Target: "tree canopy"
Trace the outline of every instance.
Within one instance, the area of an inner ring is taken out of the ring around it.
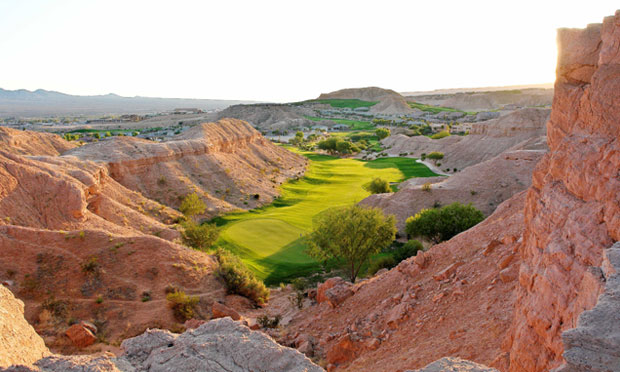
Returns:
[[[385,216],[381,210],[376,208],[367,208],[356,205],[332,208],[322,213],[316,220],[314,229],[308,236],[309,247],[307,253],[318,260],[326,260],[332,258],[337,258],[345,261],[351,282],[354,282],[362,266],[370,257],[389,245],[395,238],[396,229],[394,215]]]

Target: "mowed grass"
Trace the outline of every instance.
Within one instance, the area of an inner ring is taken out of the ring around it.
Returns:
[[[354,131],[367,130],[374,130],[376,126],[371,123],[372,122],[364,121],[346,119],[326,118],[321,117],[305,116],[308,120],[316,121],[329,120],[334,122],[337,124],[341,124],[348,125],[350,130]]]
[[[313,219],[322,212],[331,207],[348,205],[360,201],[370,194],[362,187],[375,177],[381,177],[391,182],[400,182],[411,177],[426,177],[436,175],[425,166],[410,158],[383,158],[368,162],[352,159],[344,159],[311,153],[304,153],[311,161],[305,177],[285,183],[282,187],[282,195],[273,204],[250,211],[230,214],[214,220],[222,229],[217,244],[233,251],[262,279],[269,285],[288,281],[296,277],[308,275],[320,269],[320,264],[305,253],[306,245],[304,235],[311,231]]]
[[[335,108],[352,108],[352,109],[360,107],[369,107],[373,106],[379,102],[377,101],[367,101],[356,99],[324,99],[320,100],[313,100],[312,102],[320,103],[324,104],[328,104]]]

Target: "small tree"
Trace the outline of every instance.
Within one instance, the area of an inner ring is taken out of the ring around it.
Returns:
[[[192,217],[198,214],[204,213],[206,206],[204,203],[196,193],[192,193],[185,196],[179,208],[179,209],[184,215],[188,217]]]
[[[368,187],[368,190],[373,194],[384,193],[388,193],[392,192],[392,190],[390,186],[388,181],[385,180],[378,177],[372,180]]]
[[[213,245],[217,240],[219,236],[219,230],[215,224],[207,224],[207,223],[200,225],[190,219],[190,220],[183,223],[182,226],[184,229],[181,234],[183,243],[197,250],[206,251],[213,246]]]
[[[432,160],[433,160],[436,165],[437,163],[437,161],[443,159],[444,157],[444,153],[440,152],[431,152],[425,157]]]
[[[391,131],[387,128],[377,128],[375,131],[375,135],[381,140],[390,136]]]
[[[431,136],[431,139],[439,139],[447,137],[451,135],[449,131],[445,130],[440,132],[439,132]]]
[[[309,242],[308,254],[316,259],[325,260],[332,258],[345,259],[351,282],[354,282],[362,266],[372,255],[377,253],[387,246],[394,240],[396,231],[394,215],[385,216],[381,210],[376,208],[369,208],[353,205],[352,206],[329,209],[318,217],[313,232],[308,236]]]
[[[424,236],[436,243],[447,240],[460,233],[476,225],[484,219],[484,214],[470,204],[465,205],[456,202],[439,209],[423,209],[414,216],[408,218],[406,222],[406,231],[409,236]]]

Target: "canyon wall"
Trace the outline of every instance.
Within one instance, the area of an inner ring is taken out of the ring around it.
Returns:
[[[562,331],[576,327],[579,314],[595,306],[604,286],[603,263],[604,251],[620,238],[620,11],[614,16],[605,18],[603,24],[589,25],[585,30],[563,29],[558,32],[559,54],[553,108],[547,131],[550,153],[544,157],[533,174],[533,183],[528,192],[525,210],[525,230],[520,252],[522,259],[512,338],[507,344],[510,351],[510,371],[547,371],[560,365],[563,360]]]

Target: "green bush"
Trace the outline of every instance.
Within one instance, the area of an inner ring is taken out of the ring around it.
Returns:
[[[431,136],[431,139],[439,139],[447,137],[451,135],[450,132],[446,131],[441,131]]]
[[[381,140],[390,136],[391,131],[387,128],[379,128],[375,130],[375,132],[376,136]]]
[[[384,268],[390,269],[397,265],[398,261],[392,256],[384,256],[372,261],[368,267],[367,272],[368,275],[372,276],[378,271]]]
[[[398,262],[402,261],[417,254],[417,252],[424,249],[422,243],[417,240],[409,240],[402,246],[397,249],[394,254],[394,259]]]
[[[268,315],[265,315],[257,317],[257,323],[263,328],[276,328],[279,324],[281,320],[281,315],[276,315],[272,320]]]
[[[194,317],[196,307],[199,301],[199,298],[195,296],[188,296],[182,291],[175,290],[175,291],[167,294],[166,298],[169,302],[169,306],[173,311],[174,316],[176,320],[180,322],[184,322]]]
[[[465,205],[456,202],[439,209],[423,209],[414,216],[408,218],[406,222],[406,231],[409,236],[423,236],[428,238],[436,243],[447,240],[481,222],[484,218],[483,213],[470,204]]]
[[[370,183],[368,187],[368,191],[369,191],[373,194],[385,193],[389,193],[393,191],[392,190],[390,186],[388,181],[385,180],[378,177],[373,179]]]
[[[269,297],[269,291],[266,287],[263,282],[256,278],[254,274],[249,270],[237,256],[226,250],[221,248],[217,250],[216,255],[220,264],[218,270],[218,274],[225,282],[229,292],[238,294],[246,297],[260,304],[268,301]]]
[[[191,220],[190,220],[180,224],[183,228],[181,235],[183,243],[197,250],[206,251],[216,242],[219,236],[219,230],[215,224],[204,224],[200,225]]]

